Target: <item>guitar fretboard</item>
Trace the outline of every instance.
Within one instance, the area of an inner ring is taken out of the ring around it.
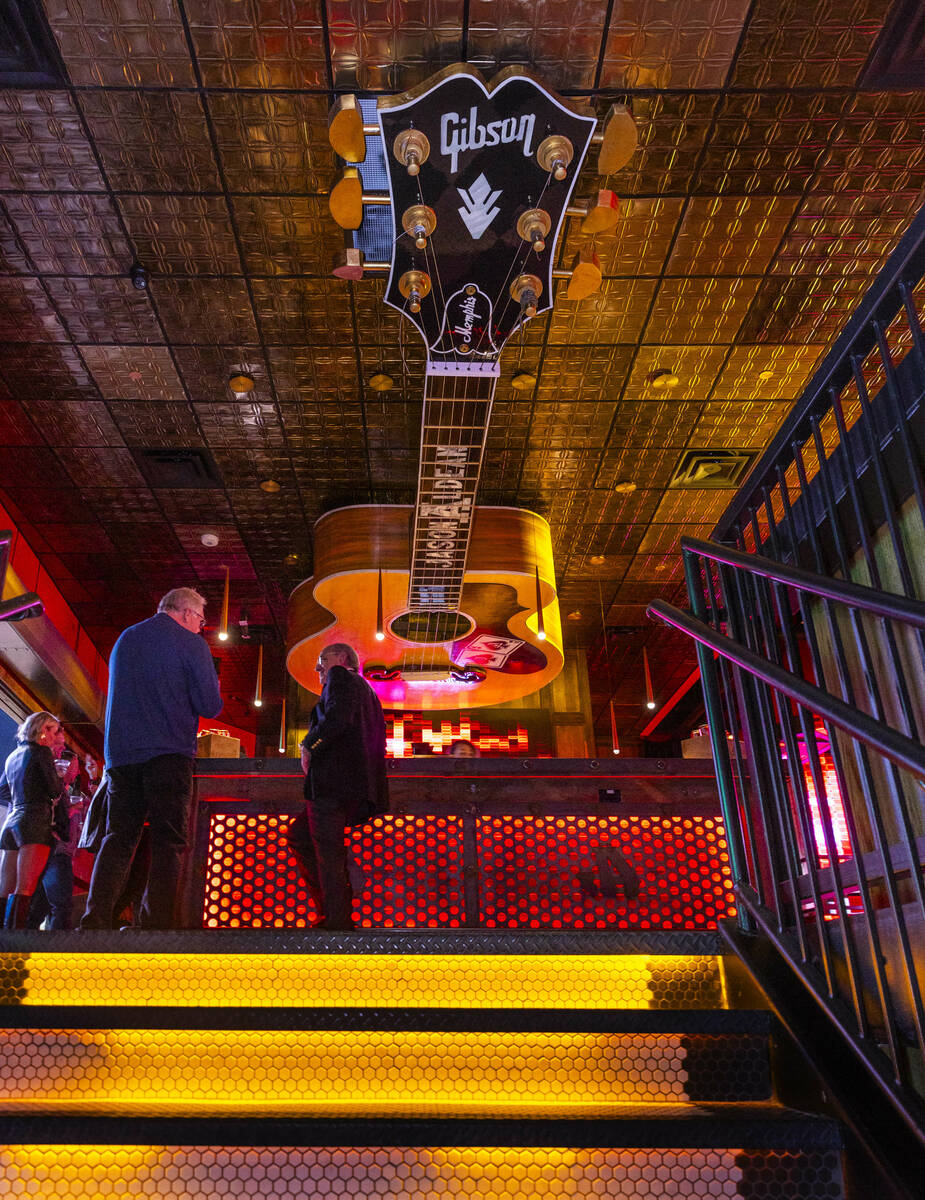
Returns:
[[[458,608],[473,517],[475,501],[495,386],[499,373],[498,363],[473,362],[469,363],[429,363],[427,368],[417,497],[412,534],[412,560],[408,608],[453,611]]]

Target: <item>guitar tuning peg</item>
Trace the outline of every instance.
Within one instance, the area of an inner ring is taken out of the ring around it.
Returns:
[[[413,128],[401,132],[396,137],[393,144],[393,153],[397,161],[406,167],[408,174],[413,177],[418,175],[421,166],[428,158],[430,151],[430,142],[426,135],[419,130]]]
[[[516,278],[510,287],[510,294],[512,298],[520,307],[522,312],[528,319],[536,315],[538,307],[538,301],[543,289],[542,282],[536,275],[522,274]]]
[[[517,232],[521,239],[531,243],[534,251],[538,253],[544,250],[546,244],[545,240],[551,228],[551,220],[548,213],[538,207],[528,210],[521,215],[517,223]]]
[[[544,171],[552,174],[557,181],[562,181],[566,176],[568,167],[573,157],[574,152],[572,142],[562,134],[554,134],[545,138],[539,145],[536,155],[538,163]]]
[[[428,238],[432,235],[436,227],[437,220],[435,212],[426,205],[420,204],[409,207],[403,215],[402,222],[404,231],[410,236],[414,238],[416,248],[422,250],[426,247]]]
[[[336,153],[347,162],[352,163],[364,162],[366,155],[366,144],[363,118],[356,96],[349,94],[340,96],[329,111],[328,126],[328,136],[330,144]]]
[[[567,289],[567,298],[572,301],[582,301],[594,293],[600,288],[602,280],[602,273],[598,257],[592,248],[588,247],[580,250],[574,261]]]
[[[601,189],[588,203],[587,212],[581,224],[581,232],[586,235],[592,236],[612,230],[619,221],[619,200],[615,193],[608,189]]]
[[[349,165],[344,171],[342,177],[331,191],[328,202],[331,215],[337,224],[345,230],[356,230],[361,226],[363,215],[363,187],[358,168]]]
[[[401,294],[408,302],[409,311],[416,314],[420,311],[423,298],[428,295],[431,289],[431,279],[427,273],[413,269],[404,273],[399,280],[399,290]]]
[[[364,276],[366,262],[364,252],[354,247],[346,247],[335,256],[331,273],[336,277],[348,280],[361,280]]]
[[[638,146],[638,131],[631,113],[625,104],[619,103],[611,106],[604,123],[598,158],[598,169],[600,174],[605,176],[620,170],[629,161]]]

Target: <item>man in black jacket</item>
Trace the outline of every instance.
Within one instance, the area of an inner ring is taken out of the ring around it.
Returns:
[[[309,730],[301,745],[302,766],[305,771],[306,813],[298,815],[290,825],[286,836],[320,917],[315,927],[341,930],[354,928],[345,829],[368,822],[372,817],[387,810],[388,798],[385,764],[385,720],[376,693],[360,675],[357,654],[348,644],[336,643],[323,648],[316,667],[322,686],[321,698],[311,714]]]

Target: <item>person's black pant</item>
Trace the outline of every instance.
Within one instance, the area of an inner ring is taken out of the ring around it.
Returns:
[[[295,856],[310,896],[325,928],[350,929],[354,927],[352,912],[353,891],[349,876],[350,856],[344,841],[348,815],[342,805],[321,800],[307,801],[306,811],[295,817],[288,827],[286,839]]]
[[[149,824],[151,866],[138,922],[143,928],[170,929],[175,927],[176,908],[183,853],[187,845],[192,787],[193,760],[183,754],[159,755],[143,763],[111,768],[106,832],[94,864],[82,929],[113,928],[115,902],[121,893],[146,819]]]
[[[27,924],[28,928],[39,929],[44,919],[49,916],[48,929],[53,930],[68,930],[72,928],[71,918],[73,903],[74,877],[72,857],[65,853],[52,854],[49,858],[33,897]]]

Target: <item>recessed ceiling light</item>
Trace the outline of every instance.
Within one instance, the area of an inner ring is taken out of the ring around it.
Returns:
[[[255,385],[255,379],[249,374],[242,372],[233,374],[229,379],[229,387],[236,396],[244,396],[254,389]]]
[[[536,375],[528,372],[520,372],[512,377],[511,385],[515,390],[522,391],[529,391],[533,389],[537,381]]]
[[[766,381],[772,379],[774,376],[774,371],[769,369],[759,371],[757,378],[762,381]]]
[[[592,565],[599,566],[604,564],[606,560],[605,555],[592,555],[590,558],[590,562]]]
[[[572,611],[567,614],[567,620],[572,621],[577,621],[581,620],[583,615],[581,611],[576,609]]]
[[[375,392],[385,392],[394,387],[394,381],[393,377],[385,373],[376,373],[368,380],[368,385],[371,390]]]
[[[259,486],[264,492],[272,494],[278,493],[281,489],[281,486],[279,482],[273,479],[267,479],[260,481]]]
[[[656,369],[649,373],[648,380],[652,387],[656,389],[671,388],[677,386],[679,382],[679,377],[673,370],[667,369]]]
[[[637,484],[631,480],[621,480],[614,484],[613,491],[619,494],[629,494],[633,492],[637,489]]]
[[[201,542],[203,546],[210,548],[216,547],[219,543],[219,537],[215,533],[208,532],[201,534]]]
[[[289,553],[284,559],[284,565],[289,566],[296,566],[299,562],[299,555],[295,553]]]

